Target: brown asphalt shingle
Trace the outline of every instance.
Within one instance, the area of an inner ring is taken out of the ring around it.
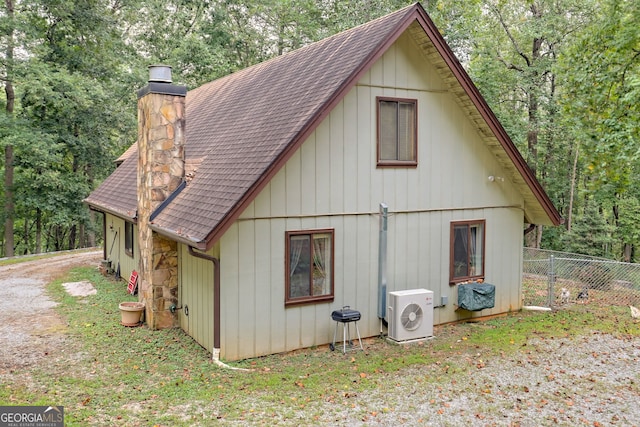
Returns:
[[[109,212],[121,217],[131,219],[135,218],[137,207],[137,191],[136,187],[137,177],[137,149],[135,149],[136,144],[133,144],[134,150],[128,149],[125,154],[130,153],[126,157],[121,165],[95,190],[84,201],[90,205],[100,210]],[[121,159],[126,156],[124,154],[119,158]]]

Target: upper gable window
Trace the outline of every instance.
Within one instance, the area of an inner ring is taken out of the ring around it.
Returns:
[[[417,100],[377,97],[378,128],[378,146],[377,165],[382,166],[417,166]]]

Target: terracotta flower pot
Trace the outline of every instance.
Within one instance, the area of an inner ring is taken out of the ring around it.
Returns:
[[[119,308],[121,313],[121,321],[122,325],[127,326],[139,326],[141,323],[142,315],[146,304],[139,302],[123,302],[119,304]]]

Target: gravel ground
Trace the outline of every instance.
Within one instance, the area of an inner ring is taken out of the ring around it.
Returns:
[[[342,411],[334,420],[337,424],[359,425],[482,426],[488,425],[531,426],[553,425],[624,426],[637,426],[640,420],[640,338],[619,339],[610,335],[594,333],[593,335],[571,339],[531,339],[521,352],[500,358],[485,358],[480,354],[462,356],[457,362],[456,373],[448,374],[452,367],[444,364],[423,368],[412,368],[404,371],[402,376],[389,375],[375,392],[353,398],[355,406]],[[429,380],[438,377],[437,383]]]
[[[21,368],[46,361],[49,356],[58,355],[64,351],[66,325],[59,317],[53,309],[56,305],[45,293],[45,284],[55,279],[72,267],[86,265],[98,266],[103,251],[73,251],[51,258],[33,260],[0,267],[0,311],[3,319],[0,325],[0,379],[3,374],[15,372]]]
[[[452,356],[441,362],[426,366],[414,366],[401,371],[382,375],[377,381],[378,389],[368,392],[336,391],[336,395],[327,397],[324,402],[308,403],[298,413],[284,417],[273,417],[273,408],[261,408],[249,397],[245,403],[247,408],[254,408],[244,421],[226,425],[305,425],[370,426],[516,426],[528,427],[549,426],[640,426],[640,337],[617,338],[612,335],[594,332],[586,337],[548,339],[532,338],[519,351],[500,357],[458,353],[452,347]]]

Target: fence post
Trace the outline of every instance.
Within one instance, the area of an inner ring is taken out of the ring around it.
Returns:
[[[549,261],[548,282],[548,287],[547,306],[551,308],[554,303],[554,296],[555,274],[555,259],[554,255],[550,255]]]

